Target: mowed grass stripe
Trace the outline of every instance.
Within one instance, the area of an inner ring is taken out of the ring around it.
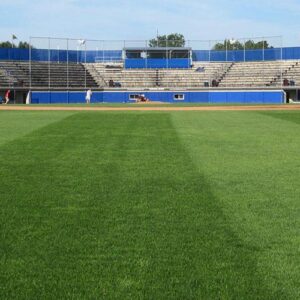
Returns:
[[[300,124],[300,113],[296,111],[276,111],[274,112],[260,112],[262,115],[267,116],[278,119],[286,121],[291,122],[298,124]]]
[[[173,123],[195,166],[201,170],[219,202],[232,228],[244,242],[256,249],[258,271],[265,280],[265,284],[269,290],[274,291],[276,298],[298,299],[300,295],[300,258],[299,254],[300,232],[300,205],[299,201],[300,189],[298,182],[300,167],[297,158],[300,146],[299,127],[300,112],[271,112],[264,114],[257,112],[210,112],[200,115],[196,113],[184,114],[172,114]]]
[[[33,131],[41,128],[50,124],[61,120],[64,118],[74,114],[74,112],[52,112],[42,111],[44,112],[29,111],[25,112],[21,111],[0,111],[0,146],[17,138],[19,138]]]
[[[232,229],[230,221],[223,212],[222,203],[215,196],[200,168],[195,166],[181,142],[168,113],[79,113],[68,118],[0,147],[0,167],[7,180],[0,186],[2,208],[1,212],[0,267],[1,294],[7,298],[143,298],[252,299],[272,299],[279,293],[265,288],[264,281],[257,270],[257,247],[244,242]]]

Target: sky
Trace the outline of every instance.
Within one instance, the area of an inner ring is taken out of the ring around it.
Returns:
[[[15,34],[19,40],[28,41],[30,36],[40,36],[77,38],[100,40],[146,40],[155,37],[157,33],[161,34],[180,33],[184,35],[187,40],[223,40],[227,38],[243,38],[283,36],[283,46],[300,46],[300,0],[208,0],[204,1],[198,0],[89,0],[0,0],[0,41],[11,40],[11,34]],[[280,46],[280,38],[270,38],[270,43],[276,46]],[[193,42],[196,48],[207,44],[207,42]]]

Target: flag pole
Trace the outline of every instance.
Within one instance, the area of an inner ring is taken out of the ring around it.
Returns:
[[[12,34],[11,37],[11,44],[13,49],[14,47],[14,40],[17,39],[18,39],[16,35],[14,34]]]

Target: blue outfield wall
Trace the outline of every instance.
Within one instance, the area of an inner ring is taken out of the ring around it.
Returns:
[[[192,91],[146,91],[106,91],[94,92],[92,96],[91,103],[131,103],[135,101],[130,99],[130,96],[144,94],[149,100],[170,103],[208,103],[215,104],[219,103],[254,104],[281,104],[285,102],[285,93],[279,90],[277,91]],[[31,93],[31,104],[76,104],[85,103],[85,92],[39,92],[35,91]],[[175,100],[175,95],[179,95],[183,97],[183,100]]]

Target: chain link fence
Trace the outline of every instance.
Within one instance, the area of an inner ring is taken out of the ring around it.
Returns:
[[[215,40],[204,41],[198,40],[175,41],[165,40],[121,40],[117,41],[39,37],[30,37],[30,49],[9,49],[5,63],[0,61],[0,75],[6,78],[8,86],[28,87],[32,89],[61,89],[116,88],[226,88],[254,88],[281,87],[287,72],[294,62],[287,59],[283,50],[281,37],[269,37]],[[130,62],[135,60],[137,67],[132,68]],[[185,65],[176,65],[180,60],[184,61]],[[157,64],[161,59],[161,65]]]

